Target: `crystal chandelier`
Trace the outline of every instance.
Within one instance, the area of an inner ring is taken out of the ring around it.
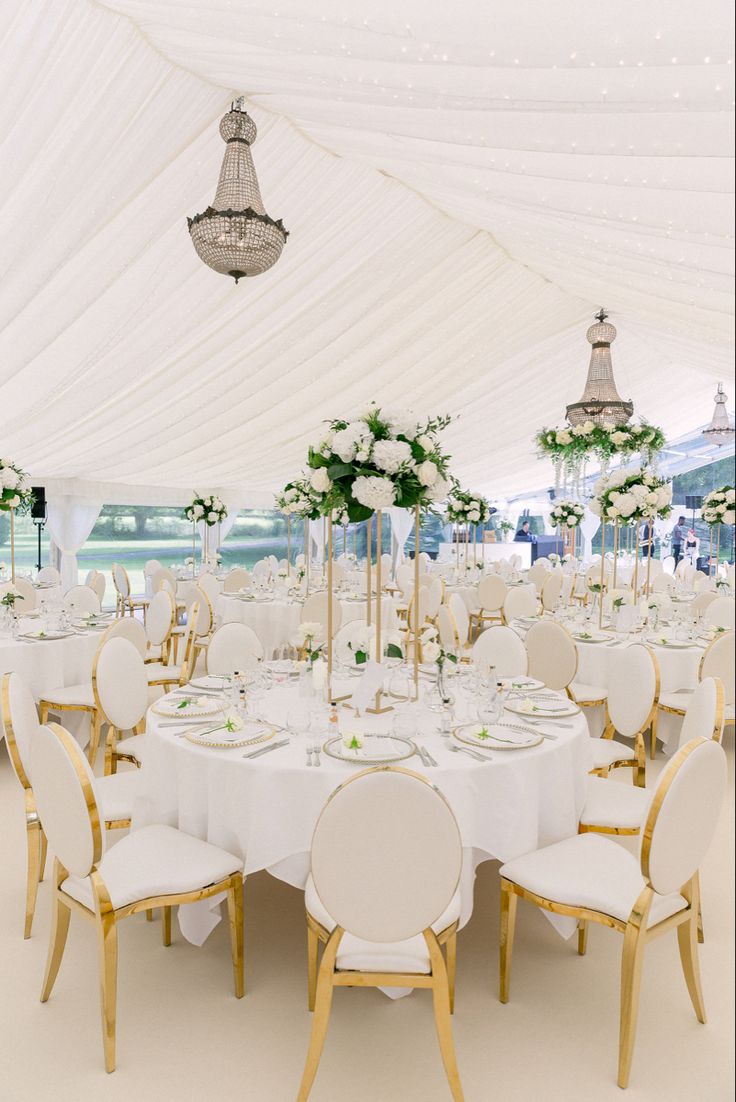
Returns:
[[[726,407],[727,397],[724,391],[723,384],[719,381],[715,399],[715,406],[710,425],[701,433],[705,438],[719,447],[727,443],[732,443],[736,435],[736,429],[731,425]]]
[[[566,415],[568,422],[573,426],[589,420],[597,424],[608,422],[618,425],[624,425],[633,415],[633,403],[622,400],[617,391],[613,375],[611,355],[611,345],[617,334],[615,327],[606,322],[607,315],[602,308],[596,316],[598,322],[588,329],[586,337],[592,347],[587,379],[582,397],[579,401],[567,406]]]
[[[275,221],[265,213],[250,149],[257,136],[256,126],[243,107],[244,99],[240,96],[220,122],[220,135],[227,144],[213,204],[202,213],[188,219],[189,231],[197,253],[202,261],[217,272],[232,276],[237,284],[241,277],[261,274],[273,266],[279,258],[288,234],[280,220]]]

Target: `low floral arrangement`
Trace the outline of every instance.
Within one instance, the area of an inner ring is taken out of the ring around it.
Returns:
[[[308,662],[312,663],[319,657],[324,646],[324,632],[321,622],[305,622],[300,624],[296,635],[295,642],[301,652],[300,657]]]
[[[367,663],[369,657],[376,659],[376,633],[365,625],[362,630],[356,631],[353,637],[348,643],[348,649],[352,651],[356,665],[361,665]],[[404,655],[401,643],[401,638],[399,632],[389,632],[386,638],[382,640],[383,657],[403,659]]]
[[[438,632],[436,628],[428,627],[421,633],[420,640],[420,644],[423,661],[428,662],[434,662],[441,671],[447,661],[457,664],[458,659],[456,655],[451,652],[445,650],[438,641]]]
[[[715,526],[721,524],[732,525],[736,524],[736,492],[733,486],[725,485],[709,492],[703,499],[701,515],[704,522],[711,526]]]
[[[8,511],[12,509],[19,511],[25,511],[29,509],[34,499],[34,495],[29,483],[27,474],[9,459],[1,458],[0,463],[0,511]]]
[[[667,518],[672,510],[672,483],[662,478],[649,469],[620,468],[600,477],[594,487],[594,495],[589,504],[590,510],[604,522],[622,521],[632,523],[657,517]]]
[[[375,512],[395,506],[407,509],[417,506],[428,508],[445,500],[451,487],[448,471],[449,458],[442,449],[438,434],[451,422],[447,416],[432,418],[422,423],[410,412],[388,413],[373,405],[354,422],[341,419],[331,421],[326,435],[314,446],[309,449],[308,464],[311,470],[310,484],[313,491],[322,496],[319,513],[339,512],[354,522],[366,520]]]
[[[0,601],[0,604],[12,610],[14,608],[16,601],[21,600],[21,594],[16,588],[11,587],[7,589]]]
[[[201,496],[195,495],[194,500],[184,509],[184,515],[187,520],[194,522],[204,522],[209,528],[221,522],[227,517],[227,508],[220,498],[215,495]]]
[[[485,523],[491,518],[491,505],[483,496],[468,491],[464,491],[457,488],[451,492],[447,502],[447,520],[451,523],[476,525]]]
[[[341,517],[344,510],[344,503],[337,494],[329,495],[315,487],[312,479],[303,476],[287,484],[281,494],[277,495],[275,500],[276,508],[287,515],[295,515],[302,518],[316,520],[330,511],[330,508],[339,509]]]
[[[664,434],[661,429],[644,421],[638,424],[617,425],[611,422],[605,422],[599,425],[590,420],[577,425],[550,429],[544,428],[536,435],[536,442],[539,452],[568,467],[573,467],[589,456],[594,455],[605,462],[617,454],[626,457],[640,452],[650,464],[653,458],[664,446],[666,442]]]
[[[564,500],[555,504],[551,509],[550,516],[552,521],[555,526],[575,527],[579,525],[585,513],[585,506],[580,503],[568,500]]]

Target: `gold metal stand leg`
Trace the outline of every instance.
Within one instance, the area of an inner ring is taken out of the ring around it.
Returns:
[[[27,876],[24,939],[30,938],[37,897],[38,884],[40,879],[41,870],[40,863],[41,835],[40,822],[36,821],[27,823],[26,839],[27,843]]]
[[[644,937],[640,928],[630,922],[625,931],[622,960],[618,1084],[622,1088],[627,1088],[629,1080],[637,1022],[644,946]]]
[[[502,880],[501,889],[500,949],[500,985],[499,998],[502,1003],[507,1003],[509,999],[510,977],[512,958],[517,904],[518,900],[516,895]]]
[[[453,1036],[447,971],[440,947],[435,934],[430,929],[423,932],[429,949],[433,978],[432,993],[436,1027],[440,1050],[449,1085],[454,1102],[464,1102],[464,1098],[457,1063]]]
[[[228,916],[230,932],[232,961],[234,978],[234,986],[236,998],[242,998],[245,994],[244,928],[244,920],[243,897],[244,890],[242,877],[236,873],[232,880],[227,896]]]
[[[323,1049],[331,1009],[333,990],[332,976],[334,972],[337,951],[344,932],[338,925],[333,932],[325,948],[319,970],[311,1037],[304,1070],[296,1102],[305,1102],[311,1091]]]
[[[55,887],[52,916],[52,922],[47,960],[40,1001],[44,1003],[48,1000],[58,974],[65,947],[71,913],[70,909],[61,900],[58,893],[58,884],[67,876],[65,871],[57,860],[54,867],[54,875]]]

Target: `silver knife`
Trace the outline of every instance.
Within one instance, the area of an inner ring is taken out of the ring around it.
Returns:
[[[242,755],[243,758],[254,758],[258,757],[289,744],[289,740],[281,740],[281,741],[274,743]]]

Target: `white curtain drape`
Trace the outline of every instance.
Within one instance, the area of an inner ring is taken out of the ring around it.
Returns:
[[[414,525],[414,513],[409,510],[392,507],[387,510],[391,525],[392,569],[392,576],[394,578],[397,567],[405,559],[404,547]]]
[[[583,542],[582,557],[584,561],[589,560],[592,554],[592,542],[595,535],[600,527],[600,518],[596,516],[587,508],[581,522],[579,528],[583,538]]]
[[[237,518],[239,510],[234,507],[232,512],[228,512],[220,524],[209,527],[201,521],[197,523],[196,528],[202,555],[208,550],[210,554],[214,553],[218,547],[222,547],[227,536],[232,529]]]
[[[77,554],[89,536],[99,516],[103,502],[93,502],[83,498],[68,496],[58,496],[47,499],[47,526],[52,540],[58,549],[60,555],[59,568],[61,573],[63,592],[78,583],[78,573]]]
[[[309,520],[310,542],[310,547],[314,560],[318,563],[323,563],[325,559],[325,525],[324,521],[321,517],[319,520]]]

